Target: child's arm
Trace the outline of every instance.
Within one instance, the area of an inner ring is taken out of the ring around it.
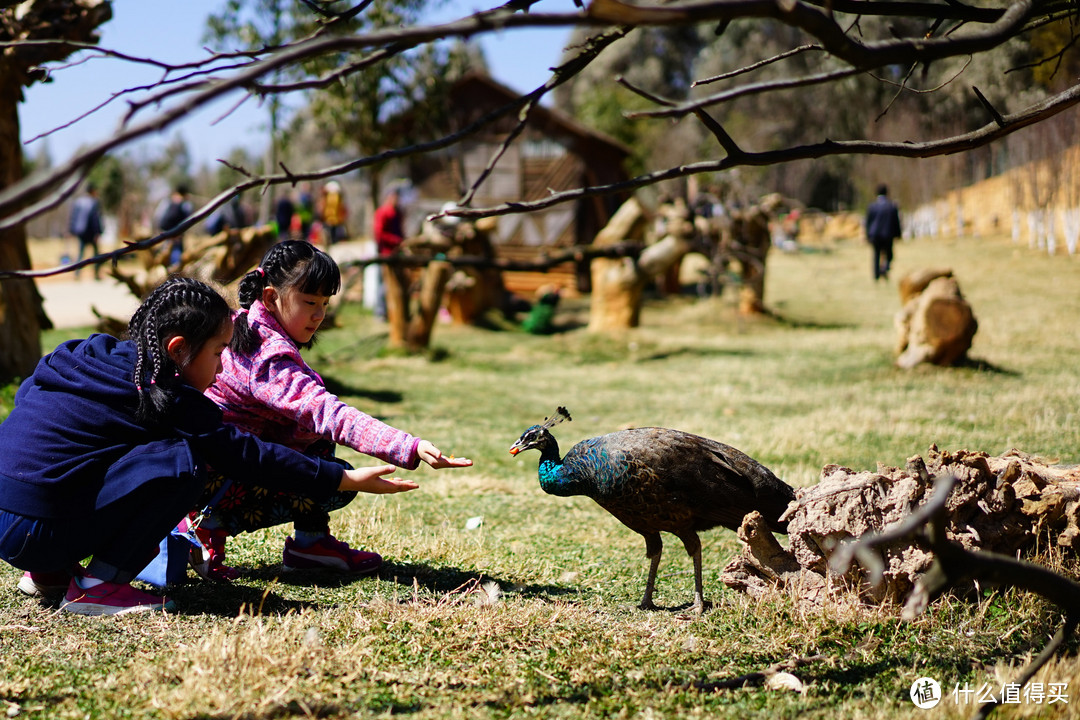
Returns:
[[[257,373],[266,380],[252,383],[251,391],[255,399],[279,418],[300,428],[329,438],[334,442],[406,469],[415,469],[419,463],[416,453],[418,438],[388,425],[344,402],[328,391],[311,369],[290,357],[278,355],[267,360],[264,372]]]
[[[429,441],[421,439],[417,446],[417,452],[421,460],[435,469],[439,469],[470,466],[474,463],[469,458],[457,458],[444,456],[440,450]]]
[[[398,469],[393,464],[373,467],[365,467],[345,470],[338,490],[343,491],[363,492],[379,494],[385,494],[403,492],[418,488],[416,481],[382,477]]]

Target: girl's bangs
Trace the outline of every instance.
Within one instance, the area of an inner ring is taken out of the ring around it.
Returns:
[[[340,289],[340,271],[335,261],[326,254],[320,251],[316,251],[308,263],[301,285],[300,291],[306,294],[318,294],[326,296],[335,295]]]

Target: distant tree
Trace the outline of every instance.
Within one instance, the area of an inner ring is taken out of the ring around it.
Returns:
[[[194,179],[192,166],[193,162],[191,152],[186,140],[180,135],[174,135],[156,155],[150,159],[148,168],[154,177],[164,180],[171,189],[182,184],[191,185]]]
[[[90,174],[90,181],[94,183],[98,189],[101,208],[105,213],[114,214],[118,212],[124,200],[126,189],[126,171],[123,161],[113,155],[107,155],[94,168]]]
[[[23,88],[48,78],[43,65],[64,59],[77,50],[78,44],[98,42],[97,28],[112,17],[111,4],[104,0],[29,0],[25,2],[0,2],[0,43],[17,43],[4,47],[0,55],[0,194],[20,183],[24,176],[24,158],[20,133],[18,106],[23,99]],[[32,279],[0,278],[0,382],[28,375],[41,356],[40,331],[52,326],[42,307],[40,296]],[[31,268],[24,223],[0,226],[0,268],[7,271]],[[69,193],[75,189],[69,180],[65,191]],[[32,201],[41,200],[41,192],[36,191]]]

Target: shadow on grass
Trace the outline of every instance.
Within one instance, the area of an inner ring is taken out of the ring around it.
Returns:
[[[778,324],[784,327],[795,329],[828,330],[854,330],[859,328],[858,323],[822,322],[793,318],[773,311],[768,311],[767,315]]]
[[[339,380],[331,376],[323,375],[324,382],[328,391],[339,397],[343,396],[364,398],[381,403],[400,403],[404,397],[401,392],[393,390],[376,390],[358,387]]]
[[[435,567],[427,565],[388,563],[379,571],[379,577],[385,581],[391,581],[411,588],[417,585],[435,594],[447,594],[459,589],[474,581],[487,582],[494,582],[504,590],[511,590],[516,594],[525,597],[551,597],[572,595],[576,596],[581,593],[575,589],[543,584],[532,584],[522,585],[509,580],[488,575],[482,572],[466,571],[453,567]]]
[[[168,588],[168,595],[176,604],[176,612],[182,615],[205,614],[228,618],[236,617],[241,610],[246,614],[259,615],[276,615],[300,611],[306,608],[319,608],[326,604],[314,601],[287,599],[276,593],[268,586],[248,584],[243,576],[238,581],[230,583],[194,581]]]
[[[957,362],[953,367],[979,372],[983,372],[1011,377],[1020,377],[1021,373],[1013,370],[994,365],[993,363],[975,358],[967,358]]]
[[[209,614],[233,618],[241,608],[254,614],[277,614],[332,605],[337,601],[331,597],[324,601],[287,599],[273,591],[274,584],[288,587],[337,589],[359,583],[388,582],[411,589],[419,588],[429,595],[441,596],[464,590],[470,585],[494,582],[502,589],[523,597],[548,598],[581,595],[580,590],[544,584],[519,584],[509,580],[474,571],[467,571],[454,567],[437,567],[421,564],[386,563],[377,574],[366,576],[351,575],[332,569],[299,570],[283,573],[281,564],[273,564],[243,569],[240,579],[231,583],[193,580],[187,583],[169,587],[166,594],[175,601],[180,614]]]
[[[511,589],[517,594],[525,596],[552,596],[579,595],[579,590],[551,585],[534,584],[522,585],[506,579],[492,576],[482,572],[464,570],[454,567],[388,562],[375,574],[368,576],[351,575],[332,569],[300,570],[282,574],[281,565],[269,565],[245,572],[244,576],[261,582],[277,582],[285,586],[305,587],[339,588],[362,582],[378,581],[392,583],[410,588],[419,587],[427,592],[438,595],[451,593],[473,582],[494,582],[505,590]]]
[[[744,349],[735,349],[692,347],[683,347],[670,350],[660,351],[644,355],[637,360],[641,362],[648,362],[665,360],[675,357],[695,357],[699,358],[714,357],[751,357],[758,354],[756,352]]]

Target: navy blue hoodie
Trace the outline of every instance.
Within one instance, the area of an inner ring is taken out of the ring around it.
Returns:
[[[0,509],[22,515],[40,518],[74,518],[117,499],[145,481],[163,477],[202,477],[200,470],[208,465],[230,477],[257,476],[261,485],[271,489],[299,492],[320,500],[338,489],[344,469],[335,462],[309,457],[280,445],[267,443],[224,423],[219,408],[196,389],[182,385],[166,423],[150,428],[135,420],[138,398],[133,379],[136,349],[132,343],[97,333],[86,340],[67,341],[39,362],[33,374],[19,386],[12,413],[0,425]]]

